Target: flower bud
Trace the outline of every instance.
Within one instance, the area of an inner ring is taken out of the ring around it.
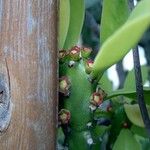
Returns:
[[[112,110],[112,106],[108,106],[107,108],[107,112],[112,112],[113,108]]]
[[[71,48],[70,52],[69,50],[69,55],[71,60],[76,61],[80,60],[80,48],[77,46],[73,46],[75,47]]]
[[[62,124],[68,124],[70,120],[71,115],[69,110],[63,109],[62,108],[58,115],[59,122]]]
[[[91,97],[90,103],[95,106],[98,107],[101,103],[102,105],[103,99],[103,95],[100,94],[102,93],[94,92]]]
[[[65,62],[67,54],[68,53],[64,50],[60,50],[62,51],[59,51],[59,61],[61,62]]]
[[[86,61],[85,68],[86,73],[89,74],[91,73],[93,65],[94,62],[90,59]]]
[[[103,89],[102,89],[98,86],[97,85],[96,92],[100,93],[103,97],[104,99],[107,95]]]
[[[81,56],[84,58],[88,58],[90,56],[92,49],[85,47],[84,46],[81,50]]]
[[[129,127],[127,122],[124,122],[123,124],[123,128],[128,128]]]
[[[59,81],[59,92],[63,94],[65,95],[63,96],[69,96],[70,92],[70,88],[71,84],[67,76],[64,76],[60,78]]]

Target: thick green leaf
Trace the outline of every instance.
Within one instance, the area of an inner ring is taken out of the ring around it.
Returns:
[[[101,44],[104,43],[105,40],[114,33],[114,31],[118,29],[120,26],[124,24],[127,19],[129,15],[129,13],[128,0],[111,0],[111,3],[110,0],[103,0],[102,18],[101,20],[100,41]]]
[[[66,38],[69,26],[70,14],[70,0],[60,0],[59,5],[59,22],[58,37],[58,47],[60,51],[63,47],[66,39]]]
[[[122,129],[123,128],[123,124],[126,122],[128,124],[127,116],[126,115],[123,105],[121,105],[118,103],[113,103],[113,108],[114,112],[112,118],[112,122],[111,126],[112,126],[110,131],[109,142],[111,146],[116,140],[118,135]]]
[[[142,149],[140,148],[140,144],[136,141],[133,135],[130,130],[126,129],[122,129],[114,145],[113,150],[138,150]]]
[[[149,138],[145,138],[141,136],[137,135],[135,135],[136,140],[141,144],[141,149],[144,150],[150,150],[150,139]]]
[[[134,69],[130,71],[127,76],[124,84],[124,88],[127,89],[135,89],[136,88],[135,85],[136,85],[135,80],[135,76]],[[143,83],[144,84],[148,79],[148,67],[146,66],[141,66],[142,75]]]
[[[77,42],[79,38],[81,31],[84,19],[85,9],[85,7],[84,0],[70,0],[70,20],[69,27],[66,40],[64,45],[64,49],[69,49],[76,44],[77,44]]]
[[[98,84],[99,84],[100,88],[102,88],[107,94],[110,90],[111,92],[113,88],[112,83],[108,78],[107,73],[104,73],[104,74]]]
[[[118,90],[109,92],[108,94],[107,92],[107,99],[109,99],[117,96],[121,96],[121,95],[135,100],[136,98],[136,89],[120,89]],[[150,88],[144,87],[144,97],[147,104],[150,104]]]
[[[100,125],[102,126],[97,125],[95,126],[93,126],[95,127],[91,129],[91,133],[94,144],[92,146],[91,150],[97,150],[101,149],[102,145],[102,143],[106,142],[105,136],[106,132],[110,130],[111,126],[106,126]],[[102,139],[102,141],[99,140]]]
[[[142,36],[143,34],[149,26],[150,24],[150,0],[144,0],[140,1],[136,8],[135,8],[131,14],[131,15],[127,22],[120,28],[111,36],[105,41],[101,48],[101,49],[96,58],[93,66],[93,70],[91,74],[92,77],[95,78],[101,78],[102,75],[105,70],[123,58],[130,50],[132,48],[136,45]]]
[[[124,105],[125,111],[129,120],[135,125],[141,127],[145,127],[143,121],[141,114],[140,109],[138,104],[131,105],[127,104]],[[147,108],[150,115],[150,106],[147,106]]]
[[[131,129],[130,129],[132,133],[137,134],[135,135],[141,136],[147,138],[148,138],[148,134],[146,128],[139,127],[135,125],[132,125]]]
[[[92,136],[94,139],[98,139],[108,130],[110,130],[111,126],[106,126],[100,125],[102,126],[96,125],[95,127],[91,129]]]
[[[135,100],[136,98],[136,94],[135,79],[134,70],[131,70],[128,74],[125,81],[124,87],[123,89],[119,89],[115,91],[110,90],[106,90],[107,94],[107,99],[109,99],[117,96],[121,96],[121,95]],[[144,87],[144,94],[145,100],[147,104],[150,104],[150,88],[148,87]],[[147,66],[143,66],[141,67],[142,73],[143,82],[144,84],[147,80],[148,76],[148,71]],[[103,76],[100,81],[100,84],[102,80],[103,82]]]

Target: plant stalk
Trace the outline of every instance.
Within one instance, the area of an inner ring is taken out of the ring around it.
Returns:
[[[133,53],[134,69],[135,75],[136,87],[137,99],[141,113],[142,118],[146,129],[148,133],[148,137],[150,138],[150,120],[146,106],[146,104],[144,98],[143,84],[142,77],[140,62],[139,55],[139,50],[137,45],[134,50],[133,48]],[[134,0],[129,0],[129,4],[131,11],[134,7]]]
[[[139,52],[138,45],[133,51],[134,68],[135,72],[136,88],[137,95],[137,99],[140,109],[143,121],[145,126],[148,133],[149,138],[150,136],[150,121],[148,113],[146,106],[146,104],[144,100],[144,96],[143,85],[142,76],[140,63],[139,56]]]

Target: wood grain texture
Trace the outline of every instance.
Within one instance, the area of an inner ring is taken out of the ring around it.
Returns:
[[[0,150],[55,150],[55,139],[57,103],[57,51],[56,24],[57,16],[56,18],[57,6],[57,0],[0,0],[0,57],[6,61],[8,67],[10,79],[10,84],[12,104],[12,114],[11,121],[9,127],[5,132],[0,134]]]
[[[11,120],[12,108],[12,104],[10,94],[10,82],[9,73],[6,60],[0,57],[0,133],[5,132],[7,129],[9,125]]]

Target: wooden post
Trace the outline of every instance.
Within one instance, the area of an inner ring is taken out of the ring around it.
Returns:
[[[55,150],[56,123],[57,101],[57,37],[56,39],[57,15],[57,0],[0,0],[0,62],[1,66],[0,73],[0,135],[0,150]]]

